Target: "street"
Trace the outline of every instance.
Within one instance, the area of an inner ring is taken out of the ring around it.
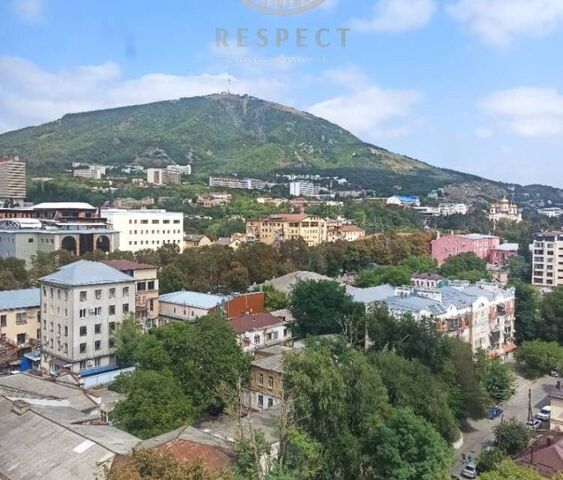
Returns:
[[[528,411],[528,394],[530,388],[532,391],[532,404],[533,416],[537,413],[539,409],[548,403],[547,393],[554,387],[556,380],[548,376],[531,381],[520,376],[516,375],[517,382],[516,387],[516,393],[507,401],[499,405],[504,411],[503,418],[516,418],[524,423],[527,419]],[[493,428],[502,421],[502,417],[493,420],[485,419],[474,421],[469,421],[467,426],[463,428],[464,443],[461,449],[456,453],[456,463],[453,470],[453,474],[460,475],[462,468],[462,455],[472,454],[478,456],[482,448],[492,444],[494,440]]]

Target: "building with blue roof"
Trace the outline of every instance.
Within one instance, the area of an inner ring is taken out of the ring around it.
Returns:
[[[79,373],[83,371],[115,365],[115,350],[112,338],[113,333],[124,318],[134,314],[136,289],[134,278],[103,263],[81,260],[62,267],[56,272],[40,279],[42,318],[42,359],[41,368],[48,373],[57,374],[64,368]]]
[[[232,296],[215,295],[202,293],[191,291],[181,291],[162,295],[159,297],[160,315],[161,319],[180,320],[185,320],[192,321],[204,316],[215,310],[222,310],[225,303],[232,299]]]
[[[33,289],[10,290],[0,292],[0,343],[7,343],[20,346],[29,345],[34,341],[39,340],[40,320],[40,288],[31,288]]]

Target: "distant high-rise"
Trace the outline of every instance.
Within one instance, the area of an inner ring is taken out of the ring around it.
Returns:
[[[17,205],[22,205],[26,197],[26,164],[17,157],[12,158],[0,157],[0,204],[3,204],[7,201]]]

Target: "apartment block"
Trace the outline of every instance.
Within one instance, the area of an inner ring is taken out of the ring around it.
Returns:
[[[310,246],[318,245],[328,240],[327,221],[320,217],[303,214],[275,214],[259,220],[253,220],[247,221],[246,228],[247,238],[256,241],[271,245],[277,242],[281,241],[302,239]]]
[[[563,231],[548,232],[536,234],[531,248],[532,254],[532,284],[539,287],[551,289],[563,285]]]
[[[7,202],[14,205],[22,205],[27,195],[26,186],[26,164],[17,157],[12,158],[0,157],[0,169],[2,173],[0,176],[0,204]]]
[[[294,181],[289,184],[290,195],[297,197],[303,196],[304,197],[313,197],[319,195],[320,191],[320,188],[312,182],[304,181]]]
[[[180,184],[182,180],[183,173],[181,171],[165,169],[150,168],[146,170],[147,176],[147,183],[158,186]]]
[[[183,213],[168,212],[164,210],[153,210],[145,209],[137,210],[115,209],[102,209],[101,214],[119,235],[118,250],[135,252],[148,249],[157,249],[164,245],[175,244],[182,252],[184,243],[183,222]]]
[[[485,260],[488,259],[492,251],[500,246],[500,238],[495,236],[476,234],[470,234],[466,235],[452,235],[442,236],[432,242],[432,257],[440,264],[444,263],[448,258],[464,253],[473,253],[478,257]]]
[[[42,350],[41,367],[43,371],[57,375],[63,367],[77,373],[86,373],[93,368],[115,366],[115,350],[112,336],[119,324],[134,311],[135,306],[136,284],[133,278],[101,262],[79,261],[60,268],[57,272],[40,279],[42,332]]]
[[[76,177],[95,180],[99,180],[103,178],[106,174],[106,167],[98,165],[92,165],[85,168],[81,168],[73,170],[73,176]]]
[[[209,177],[209,187],[219,187],[235,189],[258,190],[264,190],[268,185],[266,182],[258,179],[249,178],[227,177]]]
[[[40,332],[41,326],[40,319],[40,289],[36,288],[31,289],[9,290],[0,292],[0,343],[8,343],[16,345],[26,345],[41,338]]]

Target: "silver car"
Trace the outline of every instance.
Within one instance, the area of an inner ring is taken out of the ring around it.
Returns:
[[[464,467],[461,474],[465,478],[469,479],[473,479],[477,478],[477,468],[475,462],[468,462]]]

